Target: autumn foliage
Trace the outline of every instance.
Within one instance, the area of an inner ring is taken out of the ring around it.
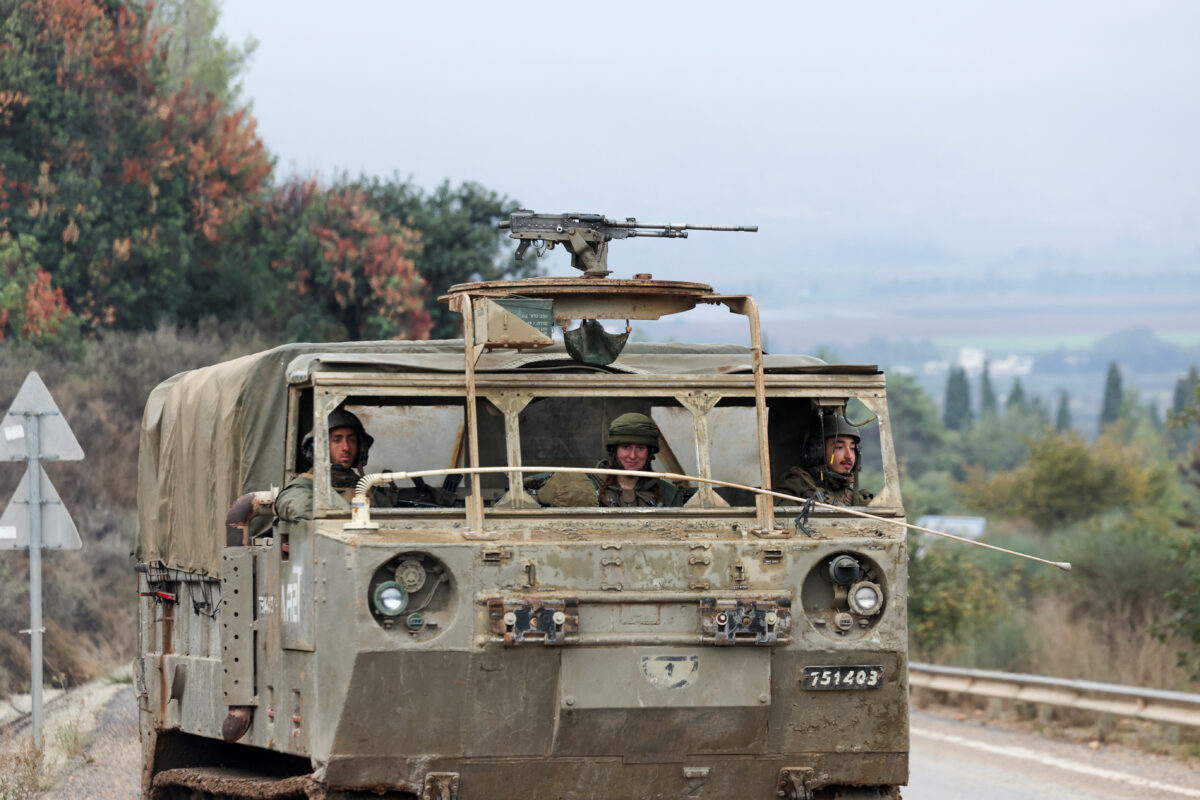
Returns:
[[[44,343],[69,333],[88,335],[108,328],[147,329],[161,322],[192,323],[204,317],[254,320],[258,326],[294,337],[427,336],[430,328],[423,282],[411,259],[417,235],[368,206],[358,190],[319,187],[314,181],[273,187],[273,165],[248,111],[167,72],[172,32],[152,25],[152,7],[122,0],[0,0],[0,166],[0,337]]]
[[[417,247],[415,234],[367,205],[365,192],[354,188],[321,189],[315,181],[292,180],[275,194],[264,216],[265,250],[278,255],[269,261],[275,276],[276,313],[285,315],[294,338],[427,338],[433,322],[424,305],[425,282],[417,272],[410,254]]]

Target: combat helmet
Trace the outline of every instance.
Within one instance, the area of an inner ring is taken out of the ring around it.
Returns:
[[[644,445],[649,448],[652,455],[658,452],[660,432],[656,424],[647,416],[643,414],[630,412],[617,417],[610,423],[606,440],[606,446],[610,451],[619,445]]]
[[[841,488],[852,481],[861,468],[861,434],[858,427],[849,422],[842,414],[833,414],[832,419],[824,416],[816,427],[810,431],[804,442],[802,454],[803,466],[810,469],[818,469],[822,480],[834,484],[834,488]],[[842,475],[831,469],[826,462],[826,451],[825,444],[828,439],[836,436],[846,436],[854,439],[855,463],[850,475]]]
[[[352,428],[358,436],[358,449],[355,463],[350,466],[356,469],[364,466],[368,460],[370,448],[374,441],[373,437],[366,432],[359,418],[354,414],[343,408],[339,407],[330,413],[327,419],[328,423],[327,430],[332,431],[338,428]],[[310,468],[313,463],[313,434],[310,430],[303,438],[301,444],[301,456],[304,468]]]

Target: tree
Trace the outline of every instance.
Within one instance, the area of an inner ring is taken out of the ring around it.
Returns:
[[[246,314],[256,296],[242,261],[228,258],[225,237],[243,223],[272,168],[246,109],[229,109],[217,97],[186,85],[170,90],[160,31],[152,27],[145,7],[116,0],[0,0],[4,54],[0,61],[0,174],[4,175],[0,231],[36,240],[38,265],[51,277],[50,291],[57,292],[86,329],[153,327],[160,318],[189,319],[200,313]]]
[[[461,336],[460,317],[436,299],[456,283],[529,277],[538,273],[537,261],[531,254],[518,263],[513,257],[513,242],[495,225],[519,207],[519,203],[469,181],[455,188],[445,181],[429,194],[396,176],[388,181],[364,176],[349,184],[350,188],[364,192],[368,204],[382,215],[398,220],[419,234],[419,247],[410,253],[416,268],[428,285],[427,308],[433,319],[432,335],[437,338]]]
[[[172,92],[180,91],[190,84],[193,89],[211,94],[227,106],[239,101],[242,87],[238,79],[248,64],[259,43],[252,36],[240,46],[232,44],[216,31],[222,4],[221,0],[155,0],[153,10],[153,23],[165,29],[167,89]]]
[[[962,430],[970,427],[972,421],[970,391],[968,380],[965,371],[962,367],[952,367],[949,373],[946,386],[943,417],[947,430]]]
[[[1173,452],[1185,455],[1195,438],[1196,425],[1194,420],[1189,419],[1188,413],[1196,390],[1200,385],[1200,373],[1195,366],[1191,366],[1186,375],[1178,379],[1175,385],[1171,409],[1168,418],[1169,431],[1168,436]]]
[[[1165,496],[1170,484],[1171,469],[1138,444],[1123,444],[1112,434],[1102,437],[1091,446],[1072,431],[1064,434],[1053,433],[1029,442],[1029,454],[1024,463],[1012,471],[989,478],[979,466],[968,467],[966,480],[958,486],[964,501],[975,510],[1003,517],[1029,520],[1043,532],[1097,515],[1107,510],[1135,506],[1154,506]]]
[[[1013,387],[1008,396],[1006,402],[1006,415],[1015,411],[1022,414],[1028,411],[1028,405],[1025,393],[1019,377],[1014,379]]]
[[[1064,390],[1060,392],[1055,421],[1055,431],[1061,433],[1071,430],[1072,426],[1069,397],[1068,392]]]
[[[1110,363],[1106,376],[1104,396],[1099,421],[1099,432],[1103,433],[1106,428],[1119,420],[1124,398],[1121,372],[1116,361]]]
[[[262,240],[254,250],[254,259],[267,262],[275,275],[267,318],[294,340],[398,338],[428,339],[432,319],[425,307],[425,283],[410,257],[416,235],[393,218],[383,216],[368,203],[367,193],[352,187],[321,188],[315,181],[294,179],[275,193],[260,223]]]
[[[946,429],[934,403],[913,378],[902,374],[892,374],[888,380],[888,402],[896,452],[907,477],[917,478],[930,469],[947,469],[949,458]]]
[[[996,416],[998,412],[998,407],[997,398],[994,391],[990,377],[990,363],[985,360],[981,377],[981,418],[992,417]]]

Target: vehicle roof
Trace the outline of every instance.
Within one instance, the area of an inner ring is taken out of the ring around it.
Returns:
[[[282,478],[285,461],[288,383],[303,382],[318,372],[461,372],[464,368],[462,340],[290,344],[173,376],[154,389],[147,400],[140,437],[139,464],[137,560],[205,574],[218,574],[226,513],[236,499],[247,492],[265,490]],[[750,349],[739,345],[630,342],[614,364],[596,371],[638,374],[724,374],[751,371]],[[561,343],[535,352],[498,351],[482,355],[476,371],[490,373],[583,366],[571,361]],[[877,374],[875,366],[833,366],[811,356],[766,356],[767,372]]]

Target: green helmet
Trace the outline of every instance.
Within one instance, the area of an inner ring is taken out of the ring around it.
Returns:
[[[339,407],[330,413],[327,418],[328,425],[326,430],[331,431],[340,428],[352,428],[358,436],[358,453],[353,467],[360,468],[367,463],[370,448],[374,441],[373,437],[368,434],[357,416],[343,408]],[[300,449],[301,455],[299,466],[303,469],[311,468],[313,461],[313,435],[311,431],[302,438]]]
[[[655,451],[658,449],[660,432],[657,426],[648,416],[638,413],[627,413],[619,416],[610,423],[606,443],[607,448],[631,444],[644,445]]]
[[[825,438],[836,436],[848,436],[854,439],[856,444],[861,443],[861,436],[857,427],[852,424],[842,415],[836,415],[835,419],[836,423],[833,431],[827,430]]]

